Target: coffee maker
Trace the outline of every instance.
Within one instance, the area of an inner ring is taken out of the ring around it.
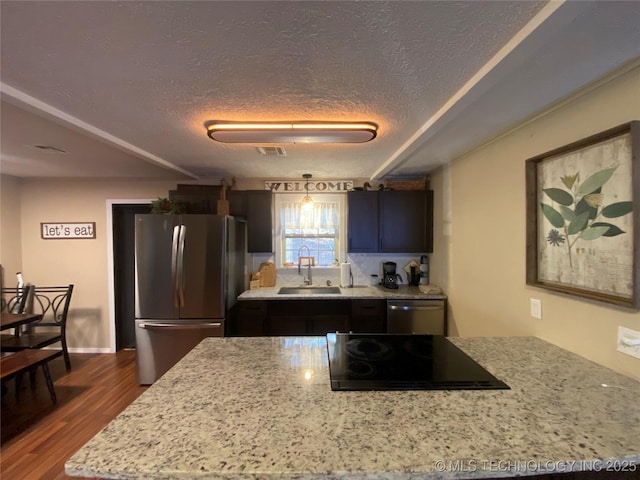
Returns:
[[[383,274],[382,285],[387,288],[392,289],[398,289],[398,281],[402,281],[400,276],[396,272],[396,266],[397,266],[395,262],[383,262]]]

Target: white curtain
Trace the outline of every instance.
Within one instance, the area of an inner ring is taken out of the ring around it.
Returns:
[[[302,208],[300,202],[283,202],[281,212],[281,229],[286,230],[311,229],[334,229],[338,227],[339,223],[339,203],[335,202],[330,202],[314,201],[312,208]]]

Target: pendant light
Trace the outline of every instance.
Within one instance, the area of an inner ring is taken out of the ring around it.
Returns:
[[[307,210],[311,209],[313,206],[313,201],[311,197],[309,195],[309,180],[312,176],[313,175],[306,173],[308,174],[303,174],[303,178],[307,179],[306,180],[305,188],[306,194],[303,198],[301,202],[301,208]]]

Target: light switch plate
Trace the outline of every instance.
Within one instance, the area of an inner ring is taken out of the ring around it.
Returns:
[[[530,313],[531,317],[538,319],[542,318],[541,304],[541,300],[532,298],[530,298]]]
[[[640,359],[640,338],[640,331],[634,330],[620,326],[618,327],[617,346],[617,350],[621,352]]]

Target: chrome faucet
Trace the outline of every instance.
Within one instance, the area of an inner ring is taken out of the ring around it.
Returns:
[[[307,258],[308,274],[303,280],[304,285],[312,285],[311,261],[311,256],[309,247],[303,244],[298,251],[298,274],[301,275],[301,253],[303,249],[306,249],[308,254]]]

